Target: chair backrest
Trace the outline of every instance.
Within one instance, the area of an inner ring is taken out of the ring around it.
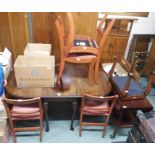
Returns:
[[[70,49],[73,45],[74,42],[75,30],[73,18],[71,12],[67,12],[66,15],[67,15],[68,25],[68,30],[65,37],[67,38],[65,38],[66,40],[66,52],[70,50]]]
[[[108,111],[109,115],[110,115],[115,104],[118,97],[118,95],[112,96],[105,96],[107,97],[103,96],[97,96],[86,94],[85,93],[82,99],[81,109],[82,107],[83,109],[83,106],[87,103],[93,104],[96,103],[102,103],[106,102],[108,104],[107,109],[104,109]]]
[[[105,14],[101,21],[100,22],[96,29],[95,38],[95,40],[98,40],[98,35],[102,35],[102,38],[100,42],[101,42],[100,47],[102,48],[104,45],[104,43],[107,37],[110,32],[113,25],[115,21],[115,19],[112,19],[111,21],[106,28],[106,30],[105,28],[103,32],[102,26],[105,24],[106,17],[107,19],[108,14]],[[68,28],[67,35],[66,33],[67,46],[66,44],[67,48],[65,49],[69,50],[73,45],[75,33],[75,30],[73,18],[71,12],[67,12]]]
[[[109,14],[105,14],[98,25],[96,29],[95,35],[95,39],[98,45],[100,41],[99,42],[100,36],[102,36],[103,32],[102,26],[105,24],[106,19],[108,15]]]
[[[65,44],[65,40],[64,25],[62,19],[60,15],[57,15],[57,17],[55,21],[55,25],[57,30],[59,40],[60,50],[60,56],[61,54],[60,58],[63,59],[64,57],[65,51],[64,42]]]
[[[102,37],[99,43],[98,48],[99,49],[98,52],[97,57],[96,66],[99,66],[101,54],[103,49],[105,45],[109,34],[115,22],[115,19],[112,19],[110,23],[108,25],[105,30],[102,34]],[[105,21],[105,20],[103,17],[104,21]]]
[[[115,21],[114,17],[113,19],[111,19],[110,23],[109,23],[104,31],[103,33],[102,31],[102,38],[99,45],[99,48],[102,48],[103,47],[108,36],[115,22]]]
[[[67,53],[73,45],[74,41],[75,32],[73,31],[75,31],[73,18],[71,13],[69,12],[67,12],[68,26],[69,27],[66,35],[64,32],[64,26],[61,16],[58,15],[56,19],[55,23],[59,37],[60,48],[61,54],[61,58],[65,57],[64,56],[64,52],[66,56],[67,55],[69,54]],[[111,21],[104,30],[103,32],[102,29],[102,25],[104,24],[105,20],[106,19],[108,15],[106,14],[101,21],[96,30],[96,38],[98,33],[102,34],[102,37],[98,46],[99,46],[98,59],[100,59],[102,49],[104,46],[106,42],[108,36],[115,22],[115,19],[112,19]],[[64,45],[66,41],[66,45],[64,47]]]
[[[2,97],[2,101],[6,110],[7,114],[10,120],[11,119],[12,114],[23,114],[21,110],[21,112],[14,112],[12,111],[12,107],[13,105],[20,106],[30,106],[28,105],[34,106],[34,105],[39,108],[39,111],[36,111],[32,112],[31,110],[31,113],[29,112],[24,112],[26,118],[26,115],[30,114],[36,114],[34,113],[40,112],[40,116],[42,116],[43,113],[42,102],[40,97],[38,97],[30,99],[8,99],[4,97]]]

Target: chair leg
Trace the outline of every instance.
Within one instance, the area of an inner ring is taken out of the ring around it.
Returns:
[[[12,134],[14,142],[14,143],[18,142],[16,140],[16,136],[13,128]]]
[[[94,77],[95,79],[94,74],[95,64],[96,60],[94,59],[93,59],[89,66],[88,77],[91,83],[94,84],[95,82],[95,80]]]
[[[42,118],[41,117],[40,124],[40,142],[42,142],[42,136],[43,124]]]
[[[106,130],[107,125],[106,127],[105,125],[102,133],[102,138],[104,138]]]
[[[64,62],[61,62],[59,68],[58,74],[56,82],[56,86],[55,84],[57,90],[59,91],[63,91],[63,85],[62,80],[62,76],[64,69]]]
[[[11,135],[12,133],[14,143],[18,142],[17,141],[16,139],[16,135],[14,129],[15,128],[10,127],[12,128],[11,131]]]
[[[82,135],[82,123],[83,117],[83,113],[81,111],[80,116],[80,121],[79,134],[80,138]]]
[[[18,142],[16,140],[16,135],[15,134],[13,121],[12,121],[9,119],[11,130],[11,134],[13,137],[14,143]]]
[[[59,83],[61,78],[62,78],[62,74],[64,70],[64,61],[60,63],[59,71],[58,74],[57,78],[56,83]]]
[[[95,76],[94,74],[95,78],[94,76],[95,80],[96,85],[98,81],[98,74],[99,68],[99,64],[100,63],[96,62],[95,69],[95,74],[94,72]]]

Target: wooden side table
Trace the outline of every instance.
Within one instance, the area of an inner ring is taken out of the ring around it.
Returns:
[[[112,135],[109,136],[113,139],[114,137],[115,139],[115,136],[119,128],[129,128],[133,126],[135,122],[136,116],[137,109],[138,110],[142,110],[144,112],[148,112],[152,110],[153,108],[150,102],[145,98],[140,98],[142,99],[128,100],[120,100],[120,98],[115,106],[112,117],[113,121],[113,122],[115,125],[116,126]]]

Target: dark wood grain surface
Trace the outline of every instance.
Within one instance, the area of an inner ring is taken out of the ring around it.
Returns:
[[[65,69],[63,76],[63,83],[65,88],[64,91],[59,91],[55,88],[48,87],[46,88],[17,88],[16,83],[14,72],[15,71],[12,71],[9,77],[7,86],[6,87],[6,91],[9,95],[13,97],[24,98],[28,98],[35,97],[39,96],[43,98],[74,98],[83,97],[81,96],[85,93],[95,95],[106,95],[111,92],[111,85],[106,76],[104,72],[102,71],[99,72],[99,79],[98,84],[96,84],[92,85],[89,80],[87,74],[88,74],[88,70],[87,66],[83,65],[66,64]]]

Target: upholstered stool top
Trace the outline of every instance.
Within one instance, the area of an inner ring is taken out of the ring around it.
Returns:
[[[141,87],[140,83],[135,80],[136,79],[131,79],[128,91],[127,96],[143,96],[144,94],[145,89]],[[111,78],[113,79],[111,80],[113,80],[115,84],[118,88],[120,91],[121,92],[125,91],[124,90],[129,77],[127,76],[122,76],[124,77],[120,76],[115,76]]]

